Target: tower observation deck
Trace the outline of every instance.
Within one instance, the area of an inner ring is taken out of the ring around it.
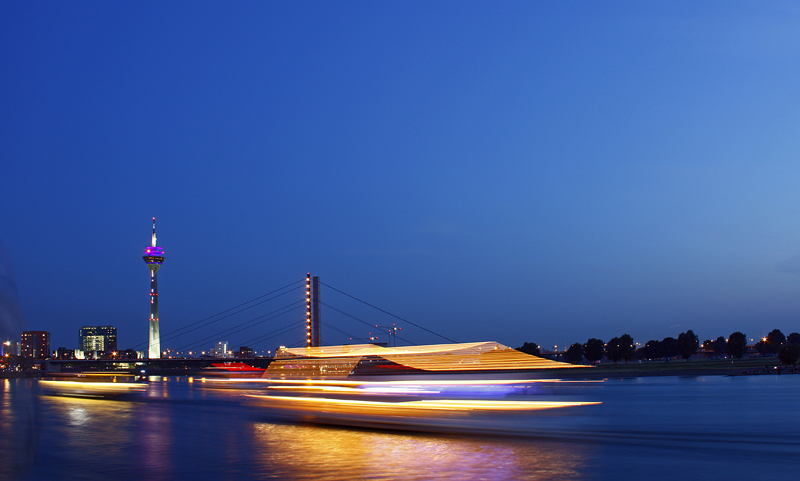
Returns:
[[[150,303],[149,333],[148,358],[160,358],[161,356],[158,305],[157,273],[164,260],[164,253],[163,248],[157,246],[156,230],[155,223],[155,217],[153,217],[153,230],[152,234],[151,245],[146,247],[143,258],[150,270],[151,276]]]

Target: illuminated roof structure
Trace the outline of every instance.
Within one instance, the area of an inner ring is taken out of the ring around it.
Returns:
[[[384,347],[371,344],[331,346],[311,348],[282,348],[276,354],[276,359],[269,367],[269,373],[299,374],[304,375],[324,374],[345,375],[368,369],[370,374],[377,372],[389,373],[406,371],[439,372],[490,371],[549,369],[584,367],[550,360],[526,354],[496,342],[485,342],[395,347]]]

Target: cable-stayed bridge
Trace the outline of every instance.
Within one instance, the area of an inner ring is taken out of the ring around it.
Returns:
[[[319,281],[309,275],[209,316],[188,323],[170,330],[166,328],[168,321],[164,322],[161,335],[162,357],[196,357],[208,354],[217,343],[224,342],[231,347],[248,347],[259,355],[266,355],[276,347],[276,341],[288,347],[370,343],[416,345],[411,339],[414,331],[430,333],[446,342],[456,342],[451,338],[383,309],[331,285]],[[144,348],[145,342],[133,347]]]
[[[322,282],[309,275],[205,317],[173,327],[168,319],[163,320],[160,342],[162,348],[161,365],[173,365],[166,360],[181,360],[193,365],[190,360],[215,359],[232,357],[236,348],[238,356],[250,358],[269,358],[279,345],[290,348],[306,346],[313,347],[345,344],[418,345],[413,339],[423,334],[429,339],[432,335],[444,342],[453,343],[457,341],[419,324],[390,312],[334,286]],[[48,366],[50,370],[59,370],[61,365],[76,361],[52,360]],[[149,341],[144,340],[131,348],[137,351],[146,350]],[[96,363],[122,361],[114,359],[91,361]],[[221,345],[226,346],[227,352],[218,352]],[[152,365],[155,358],[147,361]]]

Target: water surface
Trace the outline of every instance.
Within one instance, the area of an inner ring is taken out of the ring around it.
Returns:
[[[800,467],[800,421],[797,417],[800,375],[735,377],[658,377],[556,385],[542,391],[538,398],[552,400],[601,401],[600,405],[577,407],[496,420],[506,433],[494,436],[481,431],[453,434],[404,432],[349,428],[277,421],[257,405],[245,403],[237,392],[205,389],[205,384],[182,377],[153,382],[145,395],[128,400],[85,399],[42,395],[36,380],[0,379],[0,479],[46,480],[57,479],[99,480],[118,479],[166,480],[177,479],[275,479],[298,480],[380,479],[392,480],[477,479],[499,480],[540,479],[613,480],[639,477],[646,479],[750,479],[767,475],[775,479],[794,479]]]

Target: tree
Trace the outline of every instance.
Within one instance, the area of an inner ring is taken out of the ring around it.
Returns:
[[[771,354],[772,352],[771,346],[770,346],[765,338],[760,341],[756,343],[755,347],[759,354],[764,355]]]
[[[785,344],[781,350],[778,355],[779,360],[786,365],[796,365],[800,357],[800,344]]]
[[[622,357],[621,346],[619,337],[614,337],[609,340],[605,347],[605,354],[607,358],[611,360],[616,364]]]
[[[667,359],[676,357],[679,353],[677,345],[677,340],[671,337],[666,337],[661,341],[661,345],[663,357],[667,358]]]
[[[714,352],[716,356],[724,356],[728,350],[726,346],[727,342],[723,336],[719,336],[714,342],[713,347]]]
[[[619,344],[620,352],[622,359],[624,359],[626,364],[635,357],[635,350],[636,350],[632,336],[628,334],[623,334],[619,339]]]
[[[800,344],[800,333],[795,332],[790,334],[787,338],[787,344]]]
[[[746,342],[746,336],[742,332],[736,331],[729,336],[727,343],[727,350],[728,354],[737,359],[741,359],[746,352],[747,347]]]
[[[786,338],[784,334],[778,329],[773,329],[767,336],[766,341],[769,347],[771,353],[776,354],[778,353],[786,342]]]
[[[590,363],[594,363],[602,359],[604,351],[604,344],[602,340],[594,338],[590,338],[583,346],[583,355]]]
[[[564,358],[568,363],[574,364],[578,364],[582,361],[583,355],[583,346],[579,343],[574,343],[569,347],[565,353]]]
[[[690,357],[697,352],[699,345],[698,337],[694,334],[692,330],[690,330],[680,334],[677,340],[677,348],[681,356],[688,361]]]
[[[530,342],[525,342],[522,346],[517,348],[517,350],[530,355],[539,356],[541,355],[539,347],[536,343]]]
[[[656,340],[649,340],[642,349],[644,357],[647,359],[658,359],[662,357],[661,350],[660,341]]]

